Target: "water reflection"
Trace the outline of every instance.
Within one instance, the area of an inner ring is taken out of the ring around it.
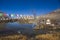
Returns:
[[[13,28],[29,28],[30,29],[31,28],[32,29],[33,24],[21,24],[17,22],[12,22],[14,23],[7,23],[5,24],[6,28],[10,28],[8,29]]]
[[[21,24],[17,22],[11,22],[13,23],[10,22],[8,23],[6,23],[0,24],[1,26],[0,27],[2,27],[1,31],[0,29],[0,33],[3,32],[1,33],[5,33],[8,32],[6,33],[14,32],[21,33],[19,32],[26,33],[32,33],[33,32],[33,28],[36,26],[32,24]]]
[[[8,29],[20,28],[29,28],[30,29],[31,27],[31,30],[34,26],[32,25],[34,24],[21,24],[17,22],[12,22],[14,23],[9,22],[9,23],[0,24],[1,26],[0,27],[4,27]],[[32,27],[32,26],[33,26],[33,27]]]

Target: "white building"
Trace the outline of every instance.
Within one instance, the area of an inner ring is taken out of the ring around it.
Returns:
[[[50,19],[47,19],[46,22],[46,24],[51,24],[51,23]]]

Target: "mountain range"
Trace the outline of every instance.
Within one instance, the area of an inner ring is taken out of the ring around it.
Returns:
[[[60,19],[60,9],[56,9],[58,10],[55,10],[47,14],[43,15],[42,15],[38,18],[44,18],[55,19]]]

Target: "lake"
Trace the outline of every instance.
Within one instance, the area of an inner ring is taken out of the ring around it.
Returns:
[[[2,27],[0,30],[0,34],[3,33],[10,33],[11,32],[18,33],[22,32],[23,33],[32,33],[33,31],[34,26],[35,28],[35,24],[21,24],[17,22],[8,22],[10,23],[6,23],[0,24],[0,27]]]

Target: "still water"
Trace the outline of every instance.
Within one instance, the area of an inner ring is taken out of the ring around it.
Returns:
[[[21,24],[17,22],[10,22],[8,23],[0,24],[1,26],[0,27],[3,27],[7,29],[12,29],[23,28],[27,28],[31,29],[36,25],[32,24]]]
[[[10,22],[8,23],[0,24],[0,33],[3,32],[3,33],[11,31],[20,33],[21,30],[21,32],[30,33],[28,32],[32,33],[33,31],[34,26],[35,28],[35,24],[21,24],[17,22]],[[1,29],[1,27],[2,27],[2,28]]]

